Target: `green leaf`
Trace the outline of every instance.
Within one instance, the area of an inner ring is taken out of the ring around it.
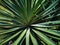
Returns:
[[[20,30],[19,32],[10,37],[1,43],[1,45],[7,42],[15,37],[22,32]]]
[[[15,42],[11,45],[18,45],[18,44],[21,40],[25,34],[26,32],[26,30],[24,30],[21,34],[16,41],[13,41]]]
[[[46,1],[44,0],[37,0],[35,3],[34,12]]]
[[[38,43],[35,37],[30,33],[30,35],[33,45],[38,45]]]
[[[25,35],[20,43],[20,45],[22,45],[25,38],[26,38]]]
[[[47,44],[50,45],[56,45],[52,40],[47,37],[47,36],[40,32],[35,30],[33,30],[39,37],[39,38]]]
[[[28,30],[26,34],[26,45],[29,45],[29,41],[30,29],[26,29]]]
[[[39,30],[50,34],[55,35],[60,37],[60,32],[56,30],[49,29],[43,28],[36,28]]]
[[[58,21],[52,21],[41,23],[39,24],[49,25],[49,24],[53,25],[60,24],[60,20],[56,20]]]
[[[48,36],[55,39],[60,40],[60,37],[58,37],[46,34]]]
[[[21,27],[16,27],[18,28],[14,28],[7,30],[0,30],[0,35],[12,32],[17,30]]]
[[[30,26],[40,27],[44,28],[43,27],[49,28],[47,27],[51,27],[53,26],[49,26],[38,24],[34,24]]]
[[[45,14],[52,10],[58,3],[59,0],[55,0],[57,1],[53,1],[55,2],[53,3],[46,9],[44,14],[43,14],[45,17]]]
[[[55,2],[53,3],[47,8],[45,10],[39,14],[41,17],[40,19],[48,15],[45,15],[52,10],[58,3],[59,0],[55,0],[57,1],[53,1]]]

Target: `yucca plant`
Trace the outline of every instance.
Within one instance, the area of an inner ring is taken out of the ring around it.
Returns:
[[[60,23],[60,13],[59,0],[0,0],[0,45],[60,45],[60,29],[59,31]]]

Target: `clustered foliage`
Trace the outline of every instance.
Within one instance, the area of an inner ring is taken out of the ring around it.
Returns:
[[[59,30],[60,26],[60,6],[59,5],[60,1],[59,3],[60,0],[0,0],[0,45],[60,45],[60,28]]]

